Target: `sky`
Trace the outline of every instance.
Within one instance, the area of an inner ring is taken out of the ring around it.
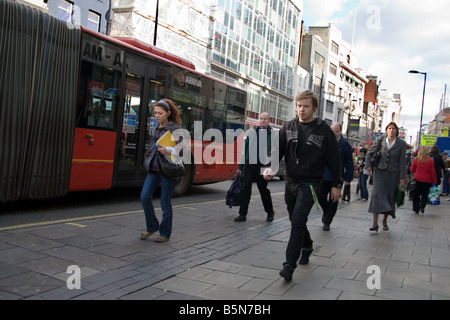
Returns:
[[[304,0],[303,17],[306,29],[310,26],[325,26],[331,23],[342,32],[344,40],[353,46],[359,58],[358,66],[366,71],[366,75],[376,75],[381,83],[381,89],[387,89],[390,94],[397,93],[401,94],[402,108],[398,125],[408,129],[408,134],[414,142],[420,126],[420,120],[424,80],[424,76],[420,74],[409,74],[409,70],[416,70],[427,73],[425,100],[423,112],[423,124],[431,122],[439,111],[441,98],[444,94],[446,84],[450,86],[450,1],[440,0],[424,1],[420,0]],[[447,88],[446,97],[450,98],[450,88]]]

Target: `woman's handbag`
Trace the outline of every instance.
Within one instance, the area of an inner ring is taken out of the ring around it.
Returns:
[[[376,168],[378,165],[380,161],[381,157],[381,143],[382,141],[380,140],[378,145],[377,147],[377,151],[372,154],[371,157],[370,161],[371,165],[372,168]]]
[[[168,157],[164,155],[159,152],[156,152],[161,175],[167,178],[175,179],[183,176],[185,172],[185,169],[183,163],[178,164],[171,161]]]
[[[149,172],[150,171],[151,159],[149,156],[149,154],[147,154],[144,160],[144,164],[143,165],[145,169],[145,172]]]
[[[408,191],[415,191],[416,189],[416,180],[413,176],[413,179],[412,177],[409,183],[408,181],[407,190]]]

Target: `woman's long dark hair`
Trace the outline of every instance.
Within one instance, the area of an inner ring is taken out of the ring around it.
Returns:
[[[167,112],[171,111],[170,112],[170,116],[169,114],[168,120],[173,122],[174,124],[179,125],[181,124],[181,119],[180,115],[181,113],[177,106],[176,106],[172,100],[165,98],[161,99],[162,100],[169,104],[170,108],[169,110],[166,105],[164,103],[158,102],[154,105],[162,108]]]

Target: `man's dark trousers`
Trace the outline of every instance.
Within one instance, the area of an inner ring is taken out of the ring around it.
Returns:
[[[267,188],[268,182],[264,178],[261,172],[262,167],[258,165],[247,165],[243,168],[242,172],[244,180],[244,186],[242,190],[242,196],[241,203],[239,211],[239,215],[246,216],[248,212],[249,203],[251,198],[252,184],[254,182],[256,182],[258,187],[265,212],[269,214],[273,212],[273,207],[270,190]]]
[[[285,190],[285,200],[291,223],[291,232],[286,252],[286,260],[285,264],[289,264],[294,270],[297,265],[297,261],[300,257],[302,249],[308,249],[312,248],[313,241],[307,228],[307,223],[309,214],[313,206],[314,201],[310,186],[312,185],[316,193],[318,191],[320,183],[303,183],[287,182]]]

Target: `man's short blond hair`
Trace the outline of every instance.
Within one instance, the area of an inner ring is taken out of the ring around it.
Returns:
[[[316,95],[312,91],[308,90],[307,90],[300,93],[296,96],[296,102],[302,100],[304,100],[310,98],[312,99],[313,107],[316,110],[319,106],[319,101]]]

